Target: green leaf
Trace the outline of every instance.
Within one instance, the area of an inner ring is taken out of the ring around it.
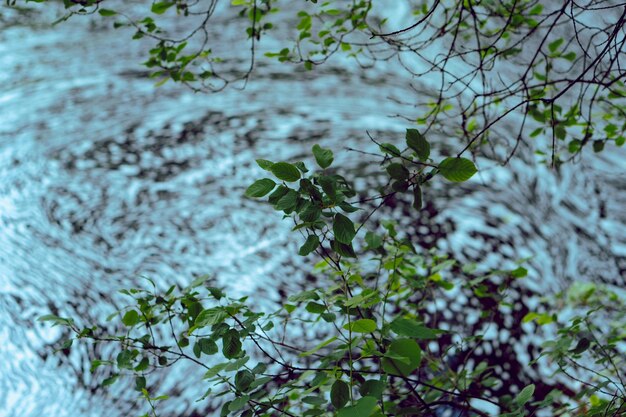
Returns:
[[[564,41],[564,39],[563,38],[559,38],[548,44],[548,47],[551,53],[554,53]]]
[[[421,350],[418,344],[413,339],[398,339],[393,341],[389,347],[387,357],[384,357],[382,361],[382,366],[384,371],[392,375],[408,376],[410,374],[419,367],[421,360]]]
[[[276,184],[273,180],[266,178],[256,181],[248,187],[244,194],[248,197],[257,198],[263,197],[273,190]]]
[[[204,310],[200,312],[195,321],[194,327],[199,328],[217,324],[222,323],[225,319],[229,317],[227,313],[221,307],[217,307]]]
[[[588,338],[584,337],[583,338],[579,340],[577,344],[574,348],[570,350],[571,353],[576,354],[580,354],[586,351],[590,346],[590,341]]]
[[[166,12],[170,7],[174,5],[174,3],[165,1],[163,2],[156,2],[152,4],[151,11],[156,14],[162,14]]]
[[[421,187],[417,184],[415,184],[413,190],[413,205],[412,203],[413,208],[419,211],[422,208],[423,204],[423,199]]]
[[[274,165],[274,163],[268,160],[260,159],[256,159],[256,164],[257,162],[258,166],[265,170],[270,171],[272,166]]]
[[[122,350],[117,356],[116,361],[117,359],[117,366],[121,369],[132,369],[132,363],[133,355],[131,351],[127,350]]]
[[[247,391],[252,383],[256,379],[253,373],[248,370],[241,370],[236,373],[235,378],[235,385],[238,390],[243,392]]]
[[[464,182],[471,178],[477,171],[477,170],[473,162],[469,159],[457,157],[448,157],[439,164],[439,170],[444,177],[450,181],[455,182]]]
[[[409,178],[410,174],[407,168],[402,165],[403,164],[397,163],[392,163],[387,166],[386,170],[390,177],[394,179],[401,180],[405,180]]]
[[[112,16],[117,15],[117,12],[112,10],[106,9],[99,9],[98,12],[101,16]]]
[[[527,269],[526,269],[522,267],[519,267],[514,270],[510,271],[511,275],[516,278],[521,278],[525,277],[528,273]]]
[[[535,384],[531,384],[522,389],[521,392],[515,397],[514,401],[518,406],[522,406],[528,402],[529,402],[533,395],[535,390]]]
[[[312,234],[307,237],[307,238],[305,242],[300,248],[298,254],[301,256],[306,256],[313,252],[319,245],[320,241],[319,242],[319,237],[316,235]]]
[[[318,165],[323,169],[328,168],[332,163],[334,159],[333,152],[329,149],[323,148],[316,144],[312,147],[312,151]]]
[[[385,388],[385,384],[381,381],[377,380],[367,380],[360,386],[359,391],[362,396],[368,396],[373,397],[379,400],[381,399]]]
[[[282,197],[281,197],[275,205],[275,210],[292,210],[296,206],[298,198],[298,193],[294,190],[290,190]]]
[[[399,156],[401,153],[399,149],[395,146],[392,144],[388,143],[384,143],[379,146],[381,152],[392,155],[393,156]]]
[[[54,315],[50,314],[48,315],[40,316],[37,320],[42,322],[46,321],[50,321],[53,323],[53,327],[57,325],[64,325],[68,326],[72,324],[74,320],[70,319],[61,317]],[[113,316],[117,315],[117,313],[116,312]]]
[[[355,228],[353,222],[347,217],[339,213],[337,213],[334,218],[333,227],[333,232],[337,241],[348,245],[350,245],[356,234]]]
[[[369,417],[372,413],[376,407],[377,401],[375,397],[366,396],[361,398],[356,402],[354,406],[347,407],[342,409],[338,412],[337,417]]]
[[[218,352],[218,347],[216,343],[212,340],[208,338],[203,338],[199,340],[198,344],[200,348],[201,352],[207,355],[212,355]]]
[[[376,330],[377,327],[376,322],[370,319],[360,319],[355,321],[354,321],[343,326],[344,329],[349,330],[356,333],[370,333]]]
[[[593,149],[595,153],[601,152],[604,148],[604,141],[600,140],[595,140],[593,143]]]
[[[293,182],[299,180],[301,176],[300,172],[296,166],[285,162],[279,162],[274,164],[269,168],[272,173],[281,180],[288,182]]]
[[[407,129],[406,134],[406,143],[408,147],[415,151],[417,155],[420,160],[425,161],[429,159],[430,153],[430,145],[423,135],[419,133],[419,131],[415,129]]]
[[[382,246],[382,241],[383,243],[382,237],[372,232],[368,231],[365,236],[365,241],[367,244],[369,249],[376,249]]]
[[[250,396],[248,395],[237,396],[233,401],[231,401],[228,406],[228,411],[232,412],[240,410],[246,406],[248,401],[250,400]]]
[[[400,336],[404,336],[423,340],[436,339],[439,334],[443,333],[445,332],[441,330],[429,328],[414,320],[403,318],[396,318],[390,325],[391,330]]]
[[[346,405],[350,398],[350,388],[348,384],[340,380],[336,380],[333,384],[331,388],[330,396],[332,405],[337,409],[341,409]]]
[[[128,327],[132,327],[133,326],[140,322],[140,318],[139,313],[135,310],[128,310],[130,311],[126,312],[122,319],[123,324]]]
[[[331,248],[338,254],[342,256],[355,258],[356,254],[353,249],[352,244],[345,244],[340,242],[336,240],[332,240],[331,243]]]
[[[234,329],[230,329],[222,336],[222,340],[223,344],[222,352],[227,359],[237,358],[241,353],[242,345],[240,338],[239,332]]]

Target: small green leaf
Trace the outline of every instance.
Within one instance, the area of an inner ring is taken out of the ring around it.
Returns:
[[[112,16],[117,15],[117,12],[112,10],[106,9],[99,9],[98,12],[101,16]]]
[[[255,379],[255,376],[248,370],[241,370],[236,373],[235,378],[235,385],[238,390],[243,392],[247,391],[252,383]]]
[[[395,146],[392,144],[388,143],[384,143],[379,146],[381,152],[389,154],[393,156],[399,156],[401,153],[399,149]]]
[[[253,198],[258,198],[262,197],[266,195],[273,190],[276,184],[273,180],[266,178],[256,181],[248,187],[245,192],[245,196]]]
[[[301,176],[300,172],[297,167],[293,165],[286,162],[279,162],[272,165],[269,169],[275,176],[281,180],[288,182],[293,182],[299,180]]]
[[[241,353],[242,345],[240,338],[239,332],[234,329],[230,329],[222,336],[222,340],[223,344],[222,352],[227,359],[237,358]]]
[[[319,242],[319,237],[313,234],[308,236],[305,242],[300,248],[298,254],[301,256],[306,256],[313,252],[319,245],[320,241]]]
[[[122,319],[123,324],[128,327],[131,327],[139,323],[140,319],[139,313],[135,310],[128,310],[130,311],[126,312]]]
[[[403,164],[397,163],[392,163],[387,166],[386,170],[390,177],[394,179],[401,180],[405,180],[409,178],[410,174],[407,168],[402,165]]]
[[[201,352],[207,355],[212,355],[218,352],[218,347],[216,343],[212,340],[208,338],[201,338],[198,343],[201,351]]]
[[[444,333],[442,330],[434,329],[429,328],[414,320],[403,318],[396,318],[390,325],[391,330],[397,334],[403,336],[425,340],[436,339],[439,334]]]
[[[365,241],[367,244],[369,249],[376,249],[382,246],[382,241],[383,243],[382,237],[372,232],[368,231],[365,236]]]
[[[551,53],[554,53],[564,41],[564,39],[563,38],[559,38],[548,44],[548,47]]]
[[[533,395],[535,390],[535,384],[531,384],[522,389],[521,392],[515,397],[514,401],[518,406],[522,406],[528,402],[529,402]]]
[[[156,14],[162,14],[166,12],[170,7],[174,5],[174,3],[172,2],[162,1],[164,2],[156,2],[152,4],[151,11]]]
[[[450,181],[455,182],[464,182],[471,178],[477,171],[477,170],[473,162],[469,159],[457,157],[448,157],[439,164],[439,170],[444,177]]]
[[[357,333],[370,333],[376,330],[377,327],[376,322],[370,319],[361,319],[348,323],[342,327],[345,329]]]
[[[588,338],[584,337],[583,338],[579,340],[577,344],[574,348],[570,350],[571,353],[576,354],[580,354],[586,351],[590,346],[590,341]]]
[[[593,143],[593,149],[595,153],[599,153],[599,152],[603,151],[605,142],[601,140],[595,140]]]
[[[318,165],[323,169],[328,168],[332,163],[334,159],[333,152],[329,149],[323,148],[316,144],[312,147],[312,151]]]
[[[245,407],[247,403],[250,399],[250,395],[243,395],[237,397],[229,403],[228,407],[228,411],[233,412],[238,411]],[[222,411],[222,415],[228,415],[228,413],[224,414]]]
[[[270,171],[272,166],[274,165],[274,163],[268,160],[260,159],[256,159],[256,164],[257,162],[258,166],[267,171]]]
[[[367,380],[360,386],[359,391],[362,396],[368,396],[373,397],[379,400],[381,399],[385,388],[385,383],[379,380]]]
[[[369,417],[372,413],[376,406],[377,402],[376,398],[369,396],[365,396],[356,401],[355,405],[347,407],[342,409],[338,412],[337,417]]]
[[[422,207],[423,205],[422,192],[421,187],[417,184],[415,184],[413,190],[413,205],[412,203],[413,208],[419,211]]]
[[[204,310],[200,312],[195,321],[194,327],[199,328],[217,324],[221,323],[229,316],[221,307],[217,307]]]
[[[296,206],[298,198],[298,193],[294,190],[290,190],[282,197],[281,197],[275,205],[275,210],[292,210]]]
[[[415,129],[407,129],[406,134],[406,143],[408,147],[415,151],[417,155],[420,160],[425,161],[429,159],[430,153],[430,145],[423,135],[419,133],[419,131]]]
[[[336,380],[331,387],[331,391],[330,396],[332,405],[337,409],[341,409],[346,405],[350,398],[350,388],[348,384],[340,380]]]
[[[333,231],[335,238],[338,242],[350,245],[356,234],[353,222],[347,217],[339,213],[337,213],[334,218],[333,227]]]

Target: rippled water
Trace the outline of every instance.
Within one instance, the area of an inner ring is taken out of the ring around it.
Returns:
[[[231,89],[216,95],[197,95],[173,85],[155,89],[139,66],[142,43],[128,43],[124,35],[77,20],[55,27],[8,24],[0,34],[0,200],[0,363],[0,416],[127,416],[131,393],[94,391],[92,377],[84,371],[88,356],[79,349],[68,356],[51,354],[50,346],[64,335],[35,321],[37,316],[50,312],[97,321],[110,312],[115,290],[139,283],[141,275],[153,278],[161,285],[187,282],[194,277],[208,273],[221,285],[263,299],[274,299],[300,285],[302,273],[293,259],[298,243],[288,235],[289,226],[267,207],[241,197],[246,185],[259,174],[254,158],[283,159],[303,157],[314,142],[333,147],[343,163],[355,165],[363,156],[340,151],[343,146],[370,147],[365,129],[383,138],[400,137],[407,122],[390,116],[411,111],[386,98],[405,94],[402,79],[387,67],[370,73],[332,67],[311,74],[280,66],[263,67],[244,91]],[[496,168],[485,162],[483,176],[455,189],[431,189],[428,209],[415,221],[413,233],[421,237],[436,231],[441,239],[432,243],[463,258],[495,266],[532,255],[530,285],[535,290],[557,289],[578,278],[623,284],[626,267],[626,181],[617,174],[626,172],[626,154],[621,150],[586,158],[582,164],[565,167],[559,175],[524,158],[512,162],[511,169]]]

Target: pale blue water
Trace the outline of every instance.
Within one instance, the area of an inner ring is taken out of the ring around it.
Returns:
[[[6,25],[0,36],[0,242],[0,417],[77,416],[126,416],[136,396],[133,392],[92,390],[93,378],[84,372],[87,361],[84,349],[76,349],[69,358],[51,354],[50,344],[62,336],[59,331],[35,322],[36,317],[51,311],[95,321],[109,314],[116,289],[137,284],[140,275],[150,276],[164,286],[206,273],[235,292],[252,294],[260,300],[278,300],[280,291],[298,288],[302,273],[294,259],[299,240],[289,234],[289,226],[265,205],[242,198],[243,189],[260,173],[254,158],[281,159],[302,158],[315,142],[334,148],[338,161],[353,167],[364,157],[341,150],[345,146],[369,148],[366,129],[387,140],[401,139],[408,122],[394,115],[411,113],[411,108],[387,99],[409,95],[402,77],[403,71],[392,64],[363,73],[354,68],[340,69],[331,63],[326,71],[307,74],[275,64],[262,68],[244,91],[230,89],[215,95],[197,95],[182,87],[168,85],[156,90],[140,68],[142,43],[129,43],[123,34],[76,19],[54,28]],[[484,162],[485,172],[471,183],[451,189],[439,186],[425,194],[434,201],[431,214],[416,220],[414,233],[423,234],[440,224],[442,239],[437,245],[463,258],[495,266],[531,255],[529,287],[542,291],[558,289],[574,279],[601,280],[623,284],[626,267],[626,181],[617,174],[626,172],[626,154],[621,150],[588,157],[580,164],[567,167],[559,175],[528,160],[514,160],[508,169]],[[183,413],[203,391],[189,381],[176,386],[186,393],[171,414]],[[175,385],[175,374],[165,384]]]

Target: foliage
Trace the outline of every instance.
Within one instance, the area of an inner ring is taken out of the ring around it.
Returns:
[[[372,216],[395,195],[409,194],[414,209],[420,211],[430,181],[465,182],[477,172],[475,157],[480,154],[507,163],[521,144],[535,137],[538,154],[554,166],[580,155],[589,144],[598,153],[608,144],[624,145],[624,75],[619,61],[624,43],[623,25],[626,11],[610,2],[592,1],[582,4],[570,0],[549,5],[530,0],[462,0],[409,2],[415,22],[398,30],[385,31],[386,20],[373,12],[382,1],[308,1],[302,2],[296,13],[295,42],[265,56],[312,70],[338,52],[363,65],[396,57],[410,76],[439,83],[433,92],[419,92],[417,127],[407,129],[403,146],[377,142],[386,179],[378,195],[359,200],[371,190],[354,190],[353,181],[332,168],[334,153],[315,144],[311,152],[320,170],[310,171],[303,162],[256,160],[269,178],[258,179],[245,190],[246,197],[263,199],[294,222],[294,231],[303,235],[299,255],[321,258],[314,271],[322,283],[290,297],[274,314],[255,310],[246,298],[233,299],[199,279],[187,288],[172,287],[163,294],[154,287],[124,290],[133,302],[118,313],[121,331],[110,334],[98,326],[78,326],[73,319],[47,315],[40,319],[72,329],[74,338],[117,345],[116,355],[93,360],[92,369],[104,366],[111,371],[103,386],[124,378],[134,378],[135,388],[151,406],[148,414],[157,415],[158,403],[169,398],[158,391],[158,370],[186,360],[203,369],[207,392],[200,400],[221,401],[221,414],[311,416],[439,415],[445,411],[484,416],[487,403],[504,416],[534,415],[544,409],[552,415],[615,416],[626,413],[624,302],[615,289],[585,284],[576,285],[556,299],[545,300],[545,311],[528,313],[521,324],[536,323],[549,335],[536,362],[555,367],[553,378],[566,377],[579,391],[556,390],[540,397],[531,383],[512,396],[494,396],[491,389],[505,382],[488,363],[474,361],[471,354],[482,341],[483,335],[467,333],[440,321],[432,311],[436,301],[460,294],[492,302],[478,314],[486,322],[500,307],[511,307],[507,292],[527,273],[524,268],[480,272],[438,253],[420,251],[391,218],[381,222],[382,228],[373,227]],[[64,1],[64,21],[74,15],[93,14],[112,20],[115,27],[131,27],[134,39],[148,38],[155,42],[145,63],[160,84],[171,79],[198,91],[219,90],[238,80],[246,82],[254,68],[258,43],[285,20],[278,0],[232,0],[231,5],[243,22],[250,53],[249,66],[232,79],[221,74],[222,57],[214,55],[208,31],[218,1],[154,1],[142,17],[98,0]],[[428,135],[458,138],[461,145],[456,153],[442,146],[446,158],[434,160]],[[189,19],[197,25],[182,37],[174,38],[166,29],[168,19]],[[599,11],[608,17],[597,25],[588,22]],[[496,135],[497,127],[507,121],[506,135]],[[420,64],[406,64],[407,55]],[[508,150],[501,155],[496,148],[502,145]],[[577,35],[567,40],[567,31]]]
[[[486,362],[477,363],[467,354],[455,365],[451,365],[469,345],[471,351],[481,343],[482,335],[465,333],[440,323],[429,310],[435,300],[448,298],[448,294],[457,290],[477,299],[492,299],[494,306],[479,313],[486,322],[499,307],[509,305],[506,291],[526,274],[524,267],[476,273],[470,268],[459,269],[455,261],[435,252],[419,253],[409,238],[401,236],[393,221],[384,221],[384,232],[366,229],[364,224],[355,224],[349,216],[364,208],[349,199],[357,195],[347,179],[330,171],[334,153],[317,145],[312,150],[321,171],[311,173],[303,163],[258,161],[259,165],[281,182],[266,178],[255,181],[245,193],[252,197],[265,197],[274,208],[294,220],[294,229],[303,233],[304,242],[298,253],[305,256],[314,252],[322,259],[313,272],[325,278],[322,284],[289,297],[279,310],[271,314],[254,310],[246,298],[230,299],[220,289],[206,286],[202,277],[183,290],[173,287],[163,294],[153,288],[125,290],[134,302],[118,313],[125,331],[110,336],[95,326],[79,328],[71,320],[48,316],[42,319],[70,327],[78,338],[119,345],[117,356],[94,360],[92,367],[109,366],[112,374],[102,383],[107,386],[121,377],[134,378],[135,386],[157,416],[157,403],[169,397],[150,388],[159,381],[152,371],[186,360],[204,369],[207,392],[200,400],[222,398],[220,415],[354,416],[417,415],[434,416],[445,410],[485,416],[476,400],[492,404],[504,416],[522,416],[547,408],[554,415],[618,415],[626,405],[623,365],[625,307],[616,294],[594,286],[574,287],[564,301],[588,307],[558,328],[558,337],[545,343],[543,356],[558,364],[558,372],[579,381],[571,372],[582,369],[592,374],[581,391],[571,398],[557,390],[542,398],[534,396],[535,385],[529,384],[514,397],[493,397],[489,389],[503,382]],[[436,166],[425,154],[427,140],[419,134],[421,146],[415,146],[415,131],[407,130],[405,153],[381,144],[390,181],[390,192],[379,197],[383,201],[397,193],[415,191],[440,174],[452,181],[460,181],[476,172],[471,161],[453,165],[448,157]],[[614,323],[600,333],[592,318],[608,303],[612,306]],[[539,320],[542,326],[556,321],[557,314],[529,313],[523,322]],[[367,214],[366,220],[381,207],[380,203]]]
[[[593,152],[601,152],[607,145],[624,146],[626,125],[621,121],[626,113],[624,73],[620,60],[624,52],[623,29],[626,16],[621,5],[605,0],[542,2],[535,0],[463,0],[399,1],[410,10],[413,23],[397,30],[385,29],[404,17],[385,15],[392,2],[384,0],[302,0],[296,7],[277,0],[230,0],[232,12],[239,16],[243,36],[228,50],[249,51],[249,61],[235,72],[228,56],[219,56],[220,45],[212,43],[209,29],[216,19],[217,0],[191,1],[153,1],[149,10],[126,3],[95,0],[63,0],[65,11],[59,22],[76,15],[94,15],[111,22],[115,28],[131,28],[133,39],[148,39],[154,44],[145,63],[160,85],[170,79],[184,84],[196,91],[217,91],[236,81],[246,83],[254,70],[261,40],[278,36],[282,48],[264,53],[264,57],[313,69],[339,54],[365,67],[396,58],[405,74],[420,80],[425,87],[407,85],[407,96],[395,98],[416,108],[417,114],[408,117],[424,127],[424,133],[436,132],[444,137],[458,137],[465,150],[486,152],[503,163],[508,162],[520,145],[535,141],[538,157],[555,166],[578,156],[591,145]],[[177,20],[190,29],[183,34],[174,34]],[[48,0],[25,0],[44,4]],[[18,0],[7,0],[8,4],[15,5]]]

